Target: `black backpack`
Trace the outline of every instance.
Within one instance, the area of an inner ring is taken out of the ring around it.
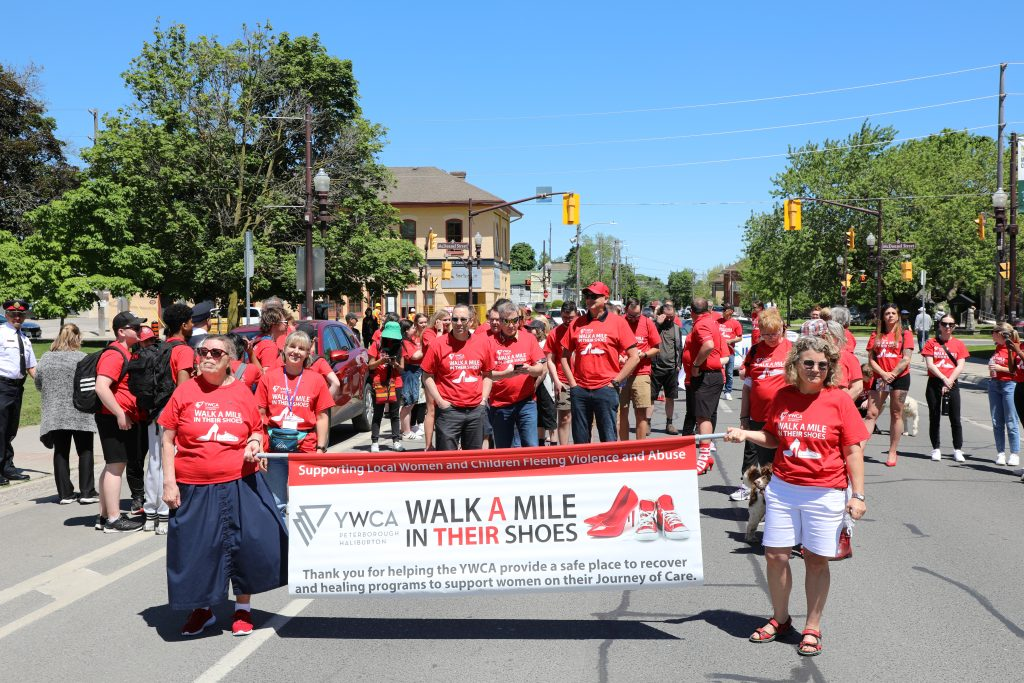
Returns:
[[[186,344],[182,339],[166,340],[160,344],[140,349],[128,364],[128,389],[136,398],[138,407],[152,413],[157,412],[165,406],[176,387],[175,379],[172,375],[170,363],[171,354],[175,346]]]
[[[101,411],[102,403],[95,390],[96,386],[98,363],[102,354],[110,350],[115,350],[123,355],[125,361],[117,382],[121,382],[128,371],[129,357],[119,346],[110,345],[98,351],[86,356],[77,363],[74,376],[73,391],[73,406],[81,412],[97,414]]]

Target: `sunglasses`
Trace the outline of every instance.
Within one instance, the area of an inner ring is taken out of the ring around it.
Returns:
[[[801,361],[801,364],[805,370],[812,371],[816,369],[820,372],[826,372],[829,367],[829,361],[814,361],[808,359]]]
[[[25,317],[26,314],[25,311],[19,310],[8,310],[5,314],[9,317]]]
[[[464,323],[469,321],[469,317],[453,317],[450,322],[460,322]]]
[[[514,325],[519,323],[522,317],[514,317],[512,318],[505,318],[500,321],[504,323],[510,325]]]
[[[943,321],[938,324],[943,327],[955,327],[956,323],[954,322],[947,322]]]
[[[221,349],[201,347],[195,351],[201,358],[205,358],[209,357],[216,361],[218,361],[226,355],[227,355],[227,351]]]

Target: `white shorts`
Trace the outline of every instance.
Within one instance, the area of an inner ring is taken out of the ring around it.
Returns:
[[[766,490],[766,507],[763,543],[765,547],[785,548],[800,543],[812,553],[826,557],[834,557],[838,549],[839,536],[842,529],[846,504],[846,490],[819,487],[794,485],[773,477]]]

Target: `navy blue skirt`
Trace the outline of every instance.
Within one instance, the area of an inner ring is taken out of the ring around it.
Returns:
[[[228,599],[227,589],[229,580],[235,595],[266,592],[287,584],[288,535],[286,527],[262,474],[254,474],[231,482],[202,485],[179,484],[181,507],[170,511],[167,542],[167,571],[169,604],[172,609],[187,610],[218,604]]]

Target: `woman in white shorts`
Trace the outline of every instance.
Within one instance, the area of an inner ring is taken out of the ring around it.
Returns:
[[[802,337],[795,342],[784,367],[788,386],[781,389],[773,400],[762,432],[731,428],[724,440],[737,443],[746,441],[775,450],[772,479],[766,491],[766,510],[764,540],[767,575],[773,608],[773,618],[749,638],[756,643],[770,642],[793,629],[788,602],[793,580],[789,561],[793,545],[802,543],[806,574],[807,617],[798,651],[801,656],[816,656],[822,649],[820,622],[830,583],[829,559],[836,556],[845,511],[856,521],[865,513],[862,443],[869,435],[849,394],[839,388],[840,351],[824,338]],[[846,488],[852,488],[851,498],[847,502]]]

